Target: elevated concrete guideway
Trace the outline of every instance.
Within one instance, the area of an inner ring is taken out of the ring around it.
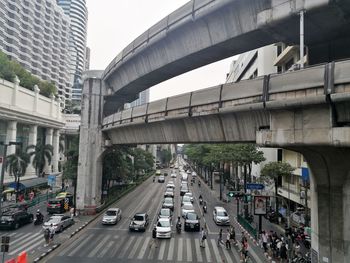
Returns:
[[[344,56],[344,52],[350,56],[348,50],[349,40],[345,41],[344,38],[350,38],[350,1],[344,0],[192,0],[160,21],[137,38],[119,54],[113,60],[105,70],[102,77],[111,95],[105,98],[104,113],[111,114],[126,102],[134,99],[138,93],[156,84],[194,69],[222,59],[273,43],[282,41],[286,43],[299,43],[299,22],[298,11],[305,9],[305,44],[313,51],[308,55],[313,65],[322,61],[330,61]]]
[[[225,84],[210,88],[163,99],[115,113],[103,119],[102,131],[106,133],[111,140],[112,144],[182,143],[235,142],[255,142],[269,146],[320,145],[350,146],[350,60],[309,67],[303,70],[261,77],[257,79]]]

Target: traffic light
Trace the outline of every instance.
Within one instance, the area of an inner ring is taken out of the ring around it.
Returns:
[[[231,198],[234,197],[241,197],[245,194],[239,191],[231,191],[227,193],[227,196]]]

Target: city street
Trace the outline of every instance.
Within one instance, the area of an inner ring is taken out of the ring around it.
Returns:
[[[151,177],[135,190],[110,207],[122,208],[122,220],[113,226],[106,226],[101,224],[101,220],[102,216],[99,217],[79,234],[64,244],[50,255],[48,262],[110,262],[110,260],[124,262],[153,262],[160,261],[183,262],[240,262],[240,256],[237,247],[233,246],[231,250],[227,250],[223,245],[217,245],[219,228],[214,222],[212,218],[212,211],[214,206],[218,205],[223,206],[222,202],[218,201],[215,197],[211,195],[207,188],[197,186],[198,178],[195,185],[189,187],[194,196],[194,206],[196,211],[201,217],[201,228],[206,222],[208,229],[208,235],[205,248],[201,248],[199,243],[200,239],[200,232],[186,232],[182,230],[180,234],[176,233],[175,226],[177,217],[180,213],[181,209],[180,193],[180,181],[179,170],[176,170],[177,178],[170,178],[170,170],[161,170],[168,173],[164,183],[153,182]],[[173,216],[172,233],[172,239],[158,239],[158,246],[152,245],[152,228],[157,220],[157,214],[161,207],[166,185],[169,180],[174,180],[175,184],[175,207]],[[149,216],[149,225],[145,232],[129,232],[128,226],[132,217],[136,212],[146,212]],[[251,246],[249,250],[253,262],[265,262],[260,250]],[[203,217],[202,209],[199,205],[198,197],[201,193],[208,206],[208,211]],[[236,227],[236,239],[240,239],[239,227]],[[231,221],[235,226],[233,214],[230,214]],[[227,227],[223,227],[225,233]],[[190,185],[190,176],[188,180]]]

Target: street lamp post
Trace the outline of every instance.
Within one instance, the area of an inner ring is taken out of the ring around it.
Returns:
[[[7,148],[8,146],[15,145],[20,145],[23,143],[17,142],[10,142],[7,144],[3,142],[0,142],[0,145],[3,145],[4,147],[4,153],[2,165],[0,181],[0,190],[1,194],[0,203],[0,217],[2,214],[2,206],[3,192],[4,176],[6,164]],[[16,189],[17,191],[19,190],[17,189]]]

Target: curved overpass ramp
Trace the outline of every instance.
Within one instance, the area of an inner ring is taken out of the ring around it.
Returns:
[[[160,21],[137,38],[120,53],[115,58],[104,71],[103,78],[112,95],[105,98],[104,112],[108,115],[114,112],[127,101],[135,99],[138,93],[154,85],[178,75],[219,60],[276,42],[299,43],[299,18],[298,14],[302,9],[306,11],[305,18],[305,42],[308,47],[322,43],[334,43],[339,39],[349,36],[350,20],[350,2],[346,0],[192,0]],[[335,47],[331,57],[337,57],[336,52],[341,49]],[[327,55],[323,59],[327,61]]]

